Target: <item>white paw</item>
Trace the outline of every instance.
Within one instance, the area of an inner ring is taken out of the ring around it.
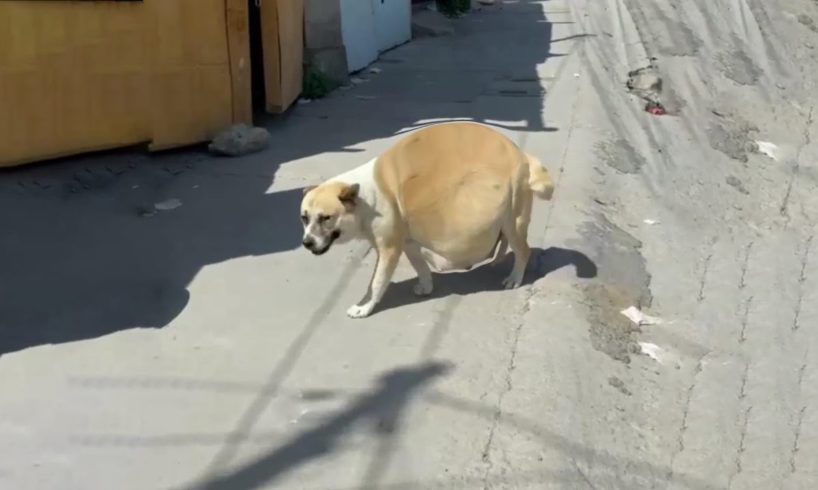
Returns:
[[[349,307],[346,313],[349,317],[354,318],[362,318],[367,317],[371,313],[373,308],[368,305],[354,305]]]
[[[502,283],[505,289],[512,289],[517,288],[522,285],[523,276],[522,274],[516,275],[512,273],[505,279],[504,279]]]
[[[431,281],[427,282],[419,281],[414,285],[413,290],[414,294],[418,296],[426,296],[430,295],[433,291],[433,284]]]

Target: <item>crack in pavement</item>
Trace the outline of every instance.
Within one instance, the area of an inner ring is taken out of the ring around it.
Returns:
[[[746,274],[749,267],[749,261],[751,254],[752,249],[754,245],[754,241],[750,241],[745,250],[745,255],[742,264],[741,271],[741,275],[739,283],[739,289],[744,289],[746,286]]]
[[[686,391],[686,395],[681,424],[678,434],[677,441],[677,446],[670,458],[669,469],[667,476],[668,483],[672,482],[674,471],[674,466],[677,456],[685,451],[684,437],[688,427],[687,423],[692,397],[693,391],[703,368],[704,361],[708,354],[705,354],[699,358],[696,364],[690,385]]]
[[[511,350],[505,376],[505,389],[500,393],[496,407],[493,415],[488,437],[484,446],[481,457],[486,466],[483,481],[483,489],[488,490],[489,486],[489,478],[493,465],[491,457],[491,448],[495,434],[502,416],[502,406],[504,398],[513,388],[512,376],[516,366],[516,358],[522,329],[525,325],[525,316],[530,311],[531,301],[537,289],[532,286],[528,286],[524,298],[524,302],[515,316],[516,318],[516,326],[512,336]]]
[[[811,138],[809,132],[810,127],[813,123],[813,115],[814,105],[809,110],[803,131],[804,141],[799,147],[794,160],[793,169],[792,173],[789,178],[787,188],[781,204],[779,210],[780,215],[786,218],[786,222],[789,222],[789,218],[788,208],[791,195],[795,180],[799,173],[800,169],[800,159],[804,148],[811,144]]]
[[[746,449],[745,442],[749,418],[751,412],[753,407],[751,406],[747,407],[744,413],[739,444],[736,454],[735,461],[735,470],[729,477],[727,486],[728,490],[731,488],[735,477],[743,471],[741,458]]]
[[[749,296],[744,302],[741,320],[741,327],[739,335],[738,342],[741,344],[745,342],[747,338],[746,335],[746,329],[749,317],[749,315],[754,296]]]
[[[804,286],[806,282],[806,270],[809,260],[809,255],[814,235],[812,235],[806,240],[805,249],[801,259],[801,268],[798,283],[798,294],[791,331],[797,331],[800,327],[800,316],[802,307],[804,292]]]

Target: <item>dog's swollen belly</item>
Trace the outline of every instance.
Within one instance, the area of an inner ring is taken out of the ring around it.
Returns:
[[[432,270],[442,273],[467,271],[493,258],[499,241],[499,230],[489,230],[477,237],[473,236],[464,241],[460,241],[447,247],[436,246],[432,248],[420,243],[423,257]]]

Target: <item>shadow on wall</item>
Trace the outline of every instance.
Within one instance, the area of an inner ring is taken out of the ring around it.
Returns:
[[[102,154],[0,173],[0,228],[3,234],[0,243],[0,355],[33,346],[93,338],[129,328],[160,328],[181,314],[190,300],[189,283],[204,266],[239,257],[279,253],[297,248],[300,242],[299,189],[266,193],[281,163],[329,152],[346,152],[359,143],[389,137],[402,130],[436,120],[466,119],[505,125],[520,131],[546,131],[542,118],[543,97],[536,68],[550,56],[551,27],[542,14],[542,2],[524,1],[471,14],[457,21],[455,35],[443,38],[423,38],[385,54],[379,65],[383,70],[370,81],[317,103],[300,106],[269,124],[273,137],[269,151],[241,159],[219,160],[186,151],[149,157]],[[170,197],[181,199],[182,207],[143,218],[137,208]]]

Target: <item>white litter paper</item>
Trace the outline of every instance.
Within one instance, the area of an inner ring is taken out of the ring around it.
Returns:
[[[650,219],[646,219],[642,221],[646,224],[650,225],[654,225],[659,223],[659,221],[658,220]]]
[[[647,342],[638,342],[642,353],[650,357],[657,362],[662,363],[662,358],[664,354],[664,350],[660,347],[655,344]]]
[[[660,318],[647,315],[642,312],[635,306],[630,307],[620,312],[634,323],[640,326],[645,325],[653,325],[661,323],[662,321]]]
[[[774,160],[778,161],[779,147],[773,143],[769,142],[761,141],[755,141],[758,147],[758,151]]]
[[[182,201],[174,198],[163,201],[154,204],[154,208],[159,211],[167,211],[175,209],[182,205]]]

